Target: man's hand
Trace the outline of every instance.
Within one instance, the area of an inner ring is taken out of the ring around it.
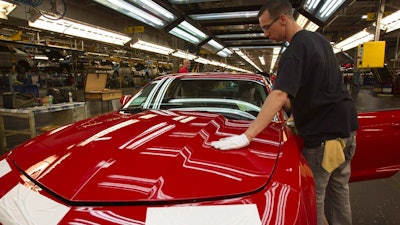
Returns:
[[[248,139],[245,134],[240,134],[242,135],[237,135],[220,139],[219,141],[215,141],[211,142],[211,146],[212,146],[217,149],[224,150],[238,149],[246,146],[249,145],[250,141]]]

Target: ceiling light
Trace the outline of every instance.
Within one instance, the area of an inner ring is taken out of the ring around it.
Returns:
[[[223,49],[216,54],[218,55],[225,58],[231,55],[232,54],[234,53],[230,50],[226,48]]]
[[[277,47],[273,48],[273,53],[271,61],[270,69],[270,73],[271,71],[272,73],[275,66],[276,62],[281,50],[281,47]]]
[[[140,40],[139,40],[134,43],[135,44],[130,44],[130,47],[142,50],[147,51],[153,52],[165,55],[168,55],[174,51],[174,50],[168,47],[163,46]]]
[[[0,18],[3,19],[7,20],[8,19],[8,15],[16,8],[16,5],[5,1],[0,0]]]
[[[265,65],[265,61],[264,56],[259,56],[259,58],[261,65],[265,66],[263,65]]]
[[[370,41],[374,39],[374,34],[372,34],[366,31],[366,29],[363,30],[344,40],[338,43],[333,46],[334,52],[337,53],[341,51],[346,51],[353,48],[357,47],[358,45],[368,41]]]
[[[188,52],[180,51],[182,50],[178,50],[172,53],[173,56],[185,59],[193,60],[193,59],[197,58],[197,56],[189,53]]]
[[[206,39],[208,37],[205,33],[201,31],[197,28],[188,22],[187,21],[183,21],[177,26],[180,28],[197,37],[202,40]]]
[[[332,0],[328,1],[314,0],[307,0],[303,6],[303,9],[318,19],[323,22],[327,21],[336,11],[337,9],[341,7],[346,0]]]
[[[264,37],[264,34],[262,33],[249,33],[245,34],[228,34],[220,35],[216,35],[217,38],[225,39],[229,39],[244,38],[257,38]]]
[[[1,12],[0,10],[0,19],[2,19],[7,20],[8,18],[8,16],[4,13],[6,12]]]
[[[56,20],[49,19],[43,16],[42,16],[34,22],[28,21],[29,26],[37,28],[70,35],[74,36],[112,44],[123,45],[132,39],[131,38],[119,33],[95,27],[91,25],[87,25],[77,21],[73,21],[65,18]]]
[[[176,27],[169,31],[169,33],[182,39],[194,44],[197,44],[209,37],[203,32],[186,21],[183,21]]]
[[[251,65],[259,71],[261,72],[264,71],[260,69],[250,58],[239,49],[235,49],[235,53],[239,55],[241,57]]]
[[[229,19],[249,18],[253,18],[257,17],[258,13],[258,11],[239,11],[237,12],[230,12],[214,13],[198,14],[194,14],[190,15],[191,18],[195,20],[210,20]]]
[[[216,41],[217,40],[212,39],[210,40],[204,45],[202,47],[213,53],[215,53],[222,50],[225,47]]]
[[[176,27],[169,31],[170,35],[171,34],[178,37],[191,43],[196,44],[200,43],[200,39],[192,35],[191,35],[183,30],[179,28]]]
[[[197,58],[193,60],[196,62],[198,62],[204,64],[210,64],[211,61],[207,59],[200,57]]]
[[[386,32],[387,33],[388,33],[395,30],[400,29],[400,10],[397,11],[385,17],[381,20],[381,29],[385,30]]]
[[[124,14],[134,19],[138,20],[151,26],[160,29],[165,27],[169,23],[178,18],[173,14],[164,8],[152,1],[146,0],[136,0],[129,3],[125,1],[121,0],[93,0],[99,3],[114,10]]]
[[[299,14],[296,20],[296,23],[304,29],[311,31],[315,31],[318,30],[319,26],[301,14]]]
[[[304,28],[306,24],[308,21],[308,19],[304,16],[301,14],[299,14],[296,20],[296,23],[303,28]]]
[[[311,21],[309,21],[306,26],[305,29],[310,31],[314,31],[313,32],[317,30],[318,30],[319,26]]]

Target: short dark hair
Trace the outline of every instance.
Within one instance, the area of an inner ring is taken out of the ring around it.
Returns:
[[[268,11],[270,13],[270,17],[272,18],[276,18],[281,14],[285,14],[292,17],[293,16],[292,11],[292,4],[287,0],[266,0],[265,2],[259,11],[258,16],[259,17],[266,11]]]

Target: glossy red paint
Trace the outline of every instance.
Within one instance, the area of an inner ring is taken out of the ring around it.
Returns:
[[[360,126],[360,128],[357,132],[357,146],[354,158],[352,162],[352,174],[351,181],[356,181],[390,177],[399,171],[400,167],[400,110],[382,110],[384,111],[364,112],[360,112],[358,115]]]
[[[285,123],[285,115],[282,111],[279,116],[245,148],[237,150],[222,151],[211,148],[210,142],[230,134],[240,134],[248,127],[251,121],[226,119],[223,115],[207,112],[158,110],[154,109],[135,113],[115,112],[81,121],[46,133],[27,142],[0,158],[1,165],[8,164],[12,170],[0,177],[0,199],[18,184],[23,184],[45,197],[68,207],[68,211],[58,224],[84,223],[111,224],[145,224],[147,209],[154,207],[195,206],[256,204],[261,224],[316,225],[315,189],[311,171],[301,153],[302,142]],[[398,146],[393,145],[400,136],[398,127],[400,111],[391,111],[359,113],[361,129],[358,131],[356,156],[353,161],[352,180],[361,180],[391,176],[400,169]],[[199,78],[226,79],[226,74],[192,74],[175,76],[177,79]],[[230,78],[263,81],[262,77],[258,75],[235,75]],[[159,81],[170,76],[158,77]]]

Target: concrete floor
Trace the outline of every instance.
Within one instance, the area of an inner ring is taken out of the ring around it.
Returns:
[[[369,181],[356,182],[350,184],[352,211],[353,209],[353,225],[400,225],[400,173],[397,174],[390,178],[380,179]],[[378,110],[384,108],[400,108],[400,96],[379,95],[370,87],[364,87],[356,94],[352,94],[358,111]],[[107,104],[104,104],[102,110],[100,102],[88,102],[88,117],[95,116],[108,111]],[[11,147],[17,145],[29,137],[24,136],[14,137],[7,139]],[[37,120],[41,123],[46,123],[48,119],[45,114],[37,117]],[[112,100],[112,109],[110,103],[110,110],[119,108],[119,100]],[[137,90],[132,88],[123,90],[123,94],[134,94]],[[77,101],[83,101],[83,91],[78,91],[78,97]],[[18,124],[18,121],[6,121],[12,125]],[[8,150],[8,149],[0,151],[0,154]]]

